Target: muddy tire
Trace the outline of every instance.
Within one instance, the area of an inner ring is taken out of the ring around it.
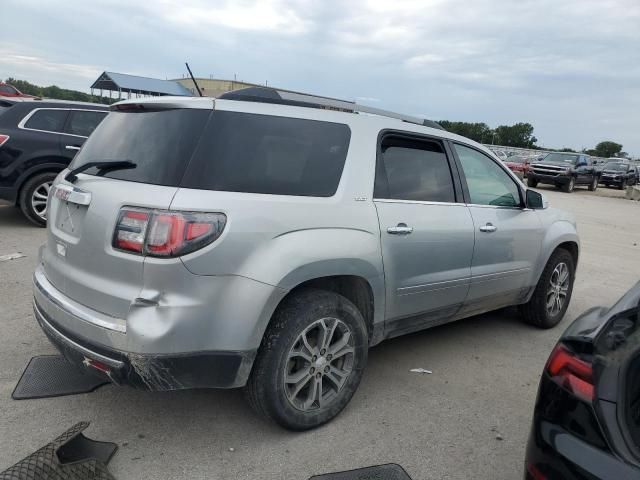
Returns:
[[[257,413],[287,429],[300,431],[317,427],[329,421],[341,412],[351,399],[361,380],[368,356],[368,336],[365,321],[356,306],[346,298],[336,293],[308,288],[286,299],[276,312],[264,336],[245,391],[248,402]]]
[[[528,303],[521,305],[519,309],[524,321],[540,328],[547,329],[556,326],[563,318],[570,302],[575,278],[575,265],[573,257],[567,250],[559,248],[552,255],[545,267],[532,296]]]
[[[21,210],[25,217],[37,226],[46,227],[46,220],[47,196],[53,182],[57,175],[54,171],[36,175],[27,180],[21,189],[19,197],[19,202]]]

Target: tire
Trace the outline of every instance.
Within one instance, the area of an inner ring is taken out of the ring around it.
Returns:
[[[588,186],[589,191],[596,191],[598,186],[598,178],[596,177],[594,177],[591,184]]]
[[[341,412],[351,399],[361,380],[368,356],[368,337],[366,325],[361,313],[353,303],[337,293],[314,289],[308,289],[295,294],[278,307],[264,336],[248,382],[245,388],[245,395],[249,403],[258,414],[290,430],[301,431],[317,427],[329,421]],[[320,336],[316,333],[332,331],[328,350],[320,349]],[[344,347],[338,348],[345,340],[346,331],[350,334]],[[344,380],[336,372],[349,372]],[[332,359],[330,352],[333,347],[336,358]],[[322,395],[316,395],[320,386]],[[291,381],[286,381],[287,375]]]
[[[624,190],[626,187],[626,180],[623,179],[620,184],[619,187],[620,190]]]
[[[46,172],[34,176],[27,180],[20,190],[19,201],[21,210],[27,219],[36,225],[42,227],[46,227],[46,196],[53,182],[57,175],[55,172]]]
[[[571,177],[569,182],[563,185],[562,186],[562,191],[564,191],[566,193],[572,193],[574,189],[575,185],[575,178],[573,177]]]
[[[533,294],[529,302],[520,306],[519,309],[524,321],[530,324],[543,329],[548,329],[557,325],[563,318],[570,302],[575,278],[575,266],[573,257],[566,249],[559,248],[552,254],[543,271]],[[553,304],[553,309],[550,311],[548,304],[551,300],[551,295],[555,300],[555,295],[550,293],[552,289],[552,281],[557,280],[558,276],[557,270],[562,264],[566,266],[568,278],[567,286],[563,302],[558,309],[556,303]]]
[[[538,181],[534,179],[530,178],[527,178],[527,186],[530,187],[534,188],[537,187],[538,183]]]

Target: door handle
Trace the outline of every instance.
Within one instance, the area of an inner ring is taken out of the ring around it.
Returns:
[[[80,147],[71,145],[67,145],[64,147],[68,150],[79,151],[80,149]]]
[[[405,235],[409,234],[413,232],[413,228],[408,226],[404,223],[399,223],[397,226],[393,227],[388,227],[386,231],[390,234],[401,235]]]
[[[491,233],[496,231],[497,229],[498,228],[491,223],[487,223],[486,225],[480,227],[479,230],[482,232]]]

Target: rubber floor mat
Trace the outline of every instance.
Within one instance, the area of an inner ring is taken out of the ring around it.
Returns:
[[[396,464],[384,464],[386,465],[374,466],[348,471],[325,474],[311,477],[309,480],[360,480],[364,479],[397,480],[412,480],[402,467]]]
[[[107,464],[115,453],[118,447],[115,443],[94,441],[84,436],[81,432],[89,426],[89,422],[80,422],[51,442],[0,474],[0,480],[115,480],[107,469]]]
[[[64,357],[60,355],[36,356],[31,359],[25,369],[12,394],[12,398],[16,400],[52,397],[77,394],[90,392],[103,385],[110,383],[103,379],[89,374],[84,374],[78,368],[66,361]]]

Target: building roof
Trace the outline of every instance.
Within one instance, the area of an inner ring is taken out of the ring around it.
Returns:
[[[191,92],[181,84],[175,81],[163,80],[105,71],[98,78],[90,87],[94,88],[115,91],[121,90],[134,93],[163,95],[186,96],[192,96]]]

